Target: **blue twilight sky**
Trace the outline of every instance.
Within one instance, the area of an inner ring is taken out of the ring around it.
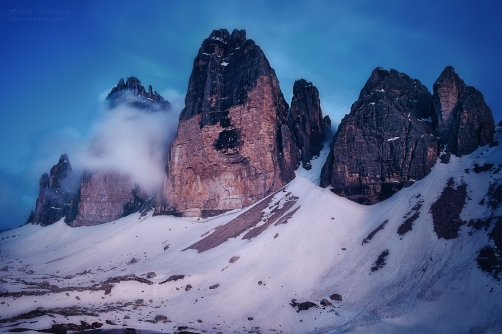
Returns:
[[[396,69],[418,79],[432,91],[432,85],[445,66],[452,65],[467,84],[475,86],[484,94],[497,122],[502,119],[502,109],[499,99],[502,88],[502,1],[498,0],[435,0],[407,1],[399,0],[303,1],[285,0],[263,1],[189,1],[185,0],[143,1],[51,1],[47,0],[21,1],[3,0],[0,4],[0,71],[2,78],[0,85],[0,229],[21,225],[35,205],[39,176],[57,162],[61,148],[86,137],[100,116],[100,98],[122,78],[133,75],[162,94],[184,97],[193,60],[203,39],[215,28],[246,29],[247,36],[261,46],[277,74],[287,101],[291,100],[293,81],[300,78],[313,82],[319,89],[323,110],[337,124],[356,99],[371,71],[378,66]]]

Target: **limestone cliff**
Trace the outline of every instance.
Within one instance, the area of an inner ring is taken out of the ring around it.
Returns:
[[[492,141],[495,130],[495,123],[490,109],[485,102],[482,93],[471,86],[467,86],[455,71],[453,67],[447,66],[433,85],[434,94],[433,97],[435,110],[438,120],[438,135],[440,138],[440,143],[447,151],[460,156],[472,153],[477,147],[486,145]]]
[[[387,198],[403,187],[406,183],[421,179],[428,174],[436,161],[437,153],[437,142],[435,128],[436,121],[431,94],[419,81],[396,71],[377,68],[372,73],[362,90],[357,101],[352,106],[350,112],[341,122],[331,144],[331,150],[322,171],[321,185],[325,187],[331,185],[335,193],[364,204],[372,204]]]
[[[234,30],[231,35],[226,29],[214,30],[208,38],[204,40],[194,61],[185,101],[185,106],[180,115],[178,131],[169,154],[162,201],[157,207],[156,213],[169,213],[187,216],[209,216],[250,205],[279,189],[294,178],[294,171],[299,161],[299,151],[292,138],[292,133],[288,120],[288,106],[279,87],[279,81],[260,47],[253,40],[247,39],[245,30]]]
[[[83,173],[80,183],[80,187],[71,200],[65,221],[69,226],[87,226],[100,224],[111,221],[140,210],[147,200],[147,195],[136,185],[132,181],[129,176],[113,171],[87,171]],[[116,87],[112,89],[106,100],[108,108],[114,108],[121,105],[125,105],[146,112],[165,112],[169,110],[170,104],[149,86],[147,90],[142,86],[140,80],[134,77],[129,77],[125,83],[122,78]]]
[[[74,217],[70,218],[67,223],[71,226],[88,226],[95,225],[115,220],[122,217],[128,206],[136,200],[135,186],[128,176],[115,173],[107,173],[99,172],[95,173],[85,172],[82,177],[80,188],[76,197],[79,198],[72,205],[77,206],[76,215],[73,213]]]

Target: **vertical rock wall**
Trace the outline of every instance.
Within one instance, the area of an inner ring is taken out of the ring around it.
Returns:
[[[360,203],[371,204],[384,200],[402,188],[406,183],[421,179],[427,175],[436,162],[437,152],[437,142],[435,128],[436,121],[431,94],[419,81],[396,71],[377,68],[373,72],[362,90],[358,100],[352,105],[350,113],[342,120],[333,139],[330,153],[322,170],[321,185],[325,187],[331,185],[335,193]]]
[[[282,95],[275,73],[259,46],[247,38],[244,30],[234,30],[230,35],[226,29],[216,30],[204,41],[194,61],[185,102],[185,108],[181,113],[177,134],[170,151],[163,193],[163,200],[157,207],[157,213],[168,213],[189,216],[209,216],[250,205],[277,190],[294,178],[294,172],[299,160],[299,154],[288,123],[288,106]]]

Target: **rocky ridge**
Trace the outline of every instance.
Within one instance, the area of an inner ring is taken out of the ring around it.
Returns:
[[[42,176],[40,194],[36,210],[30,215],[29,222],[40,221],[49,224],[64,216],[67,224],[74,226],[98,224],[113,220],[155,204],[155,214],[166,214],[207,217],[248,206],[275,192],[293,179],[300,162],[306,170],[311,168],[310,160],[320,154],[324,141],[331,133],[331,120],[322,114],[318,90],[312,83],[302,79],[296,81],[293,87],[293,96],[290,109],[284,98],[275,73],[260,47],[252,39],[247,39],[245,30],[235,30],[230,34],[225,28],[214,31],[204,40],[194,61],[185,101],[185,107],[180,114],[177,134],[169,152],[162,193],[153,202],[125,175],[107,172],[86,171],[82,177],[79,190],[54,201],[51,188],[48,175]],[[429,174],[439,154],[443,163],[448,163],[449,154],[464,155],[492,141],[495,126],[491,112],[479,91],[465,84],[449,65],[435,82],[433,95],[420,81],[395,70],[375,69],[361,91],[358,99],[341,122],[331,144],[331,149],[321,173],[321,187],[332,186],[335,193],[362,204],[373,204],[386,199],[396,192]],[[129,77],[125,82],[122,78],[106,98],[108,108],[126,105],[149,112],[167,111],[171,105],[149,86],[147,90],[136,77]],[[59,213],[53,212],[60,201],[65,206]]]
[[[112,109],[120,105],[128,105],[137,109],[154,112],[155,111],[167,111],[170,107],[170,103],[163,98],[157,91],[153,91],[152,87],[150,84],[147,91],[141,84],[141,82],[138,78],[131,76],[125,81],[121,78],[118,83],[107,96],[106,100],[108,108]]]
[[[351,111],[341,122],[331,144],[332,148],[322,171],[321,186],[331,185],[335,193],[363,204],[372,204],[386,199],[403,187],[426,176],[436,162],[436,157],[445,151],[441,158],[442,163],[448,163],[450,153],[460,156],[472,153],[476,148],[492,142],[495,127],[491,111],[484,101],[482,94],[473,87],[465,85],[464,81],[457,75],[452,66],[447,66],[435,83],[433,96],[420,82],[394,70],[375,69],[361,91],[359,98],[351,107]]]

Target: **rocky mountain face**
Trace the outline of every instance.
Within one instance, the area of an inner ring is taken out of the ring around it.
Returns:
[[[465,85],[464,81],[457,75],[452,66],[447,66],[433,86],[434,94],[430,94],[420,82],[394,70],[375,69],[362,90],[358,100],[352,105],[350,114],[343,119],[332,141],[332,148],[322,171],[321,186],[333,185],[333,192],[360,203],[373,204],[389,197],[408,183],[425,177],[436,162],[436,158],[443,149],[447,152],[440,160],[446,164],[450,153],[460,156],[471,153],[480,146],[484,146],[492,141],[495,127],[491,111],[484,101],[482,94],[473,87]]]
[[[52,167],[49,176],[47,173],[43,174],[40,180],[39,196],[37,198],[35,211],[31,213],[27,222],[47,226],[59,220],[68,214],[71,200],[74,194],[69,183],[72,175],[72,169],[67,154],[62,154],[57,164]]]
[[[106,98],[109,108],[112,109],[122,104],[128,105],[135,108],[147,111],[167,111],[170,107],[170,103],[157,93],[157,91],[153,91],[152,87],[150,84],[147,91],[141,84],[141,81],[137,78],[133,76],[127,78],[126,82],[121,78],[118,84],[111,91]]]
[[[428,174],[436,162],[437,152],[437,141],[435,128],[436,120],[432,96],[426,87],[417,80],[396,71],[377,68],[372,73],[362,90],[357,101],[352,106],[350,112],[341,122],[331,144],[331,150],[322,171],[321,186],[332,185],[335,193],[362,204],[372,204],[386,199],[410,182],[421,179]]]
[[[66,216],[66,222],[71,226],[86,226],[95,225],[111,221],[140,210],[147,199],[147,195],[133,183],[129,176],[120,174],[116,172],[90,171],[84,171],[80,184],[79,190],[72,201],[70,213]],[[126,82],[121,78],[117,86],[113,88],[106,99],[109,108],[114,108],[120,105],[126,105],[147,112],[165,112],[169,110],[171,104],[149,86],[147,91],[141,84],[140,80],[134,77],[129,77]]]
[[[303,79],[295,81],[290,109],[282,94],[276,75],[260,47],[253,40],[247,39],[245,30],[235,30],[230,34],[226,29],[215,30],[204,40],[194,61],[185,101],[185,107],[180,114],[177,134],[169,151],[163,188],[153,203],[127,176],[111,172],[85,171],[77,191],[71,193],[62,191],[61,184],[71,171],[67,156],[63,155],[49,175],[42,176],[36,210],[28,221],[48,225],[64,217],[67,224],[74,226],[101,224],[153,205],[157,214],[207,217],[248,206],[275,192],[293,179],[299,163],[308,171],[312,158],[319,155],[325,139],[331,135],[331,120],[322,114],[318,90],[312,83]],[[446,150],[440,161],[448,163],[449,154],[464,155],[492,141],[495,127],[491,111],[480,92],[464,83],[451,67],[446,67],[435,83],[433,95],[417,80],[395,70],[375,69],[361,91],[358,99],[341,122],[331,144],[331,149],[321,173],[321,187],[332,186],[335,193],[362,204],[372,204],[386,199],[402,188],[428,175],[440,151]],[[149,86],[147,90],[136,77],[129,77],[125,82],[122,78],[106,98],[108,108],[125,105],[148,112],[164,112],[171,105]]]
[[[328,115],[323,119],[318,90],[311,82],[302,79],[295,81],[293,88],[293,96],[291,104],[290,114],[294,138],[298,147],[301,151],[301,159],[304,169],[311,169],[310,161],[314,156],[318,156],[323,147],[326,134],[326,130],[330,131],[331,125],[331,121]]]
[[[495,129],[495,125],[491,111],[485,102],[482,93],[471,86],[467,86],[455,71],[453,67],[447,66],[433,85],[434,94],[433,98],[436,115],[438,122],[438,134],[441,146],[453,154],[460,156],[472,153],[477,147],[486,145],[492,141]]]
[[[28,223],[39,223],[45,226],[53,223],[64,217],[67,224],[71,226],[91,226],[111,221],[143,209],[151,204],[146,194],[136,185],[132,182],[129,176],[107,171],[85,171],[76,186],[73,184],[75,180],[71,179],[72,187],[66,189],[62,186],[72,171],[67,155],[65,154],[60,157],[59,163],[52,168],[50,175],[44,174],[40,181],[40,190],[35,210],[28,219]],[[130,76],[125,83],[122,78],[116,87],[112,89],[106,100],[110,109],[123,104],[146,112],[164,112],[169,110],[170,104],[149,86],[147,91],[142,85],[139,79]]]
[[[82,177],[80,187],[75,201],[72,202],[72,216],[68,216],[67,223],[71,226],[91,226],[115,220],[130,213],[138,211],[145,200],[146,196],[141,194],[139,189],[134,184],[127,175],[121,175],[117,173],[89,172],[85,172]]]
[[[204,40],[194,61],[185,101],[185,106],[180,115],[178,131],[171,148],[168,161],[162,200],[157,207],[156,213],[168,213],[186,216],[211,216],[230,210],[248,206],[279,189],[294,178],[294,171],[299,162],[299,152],[292,135],[291,126],[288,121],[288,106],[279,87],[279,83],[274,71],[259,46],[253,40],[247,39],[245,30],[234,30],[231,35],[226,29],[214,30],[208,38]]]

